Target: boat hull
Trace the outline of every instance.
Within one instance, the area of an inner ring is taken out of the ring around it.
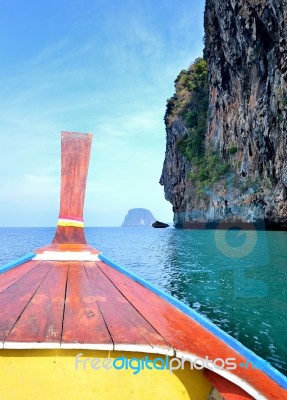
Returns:
[[[161,400],[207,400],[212,389],[212,385],[204,375],[202,370],[191,369],[187,362],[182,369],[177,369],[171,373],[166,366],[167,356],[143,353],[90,350],[67,350],[59,349],[37,350],[0,350],[1,386],[1,396],[7,400],[22,400],[33,399],[54,400],[93,399],[97,398],[103,400],[119,399],[140,400],[154,399]],[[148,366],[153,369],[143,368],[143,361],[147,356],[149,361]],[[105,370],[103,362],[109,368]],[[14,381],[18,384],[10,384]]]

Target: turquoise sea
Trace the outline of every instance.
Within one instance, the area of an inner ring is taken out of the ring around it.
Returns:
[[[140,228],[86,228],[86,235],[89,243],[100,250],[116,262],[148,280],[184,302],[213,321],[217,325],[269,362],[287,376],[287,232],[243,231],[190,230]],[[3,264],[51,242],[55,231],[54,228],[0,228],[0,262]]]

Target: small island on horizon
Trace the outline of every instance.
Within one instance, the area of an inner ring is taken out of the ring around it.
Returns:
[[[127,215],[125,217],[122,227],[151,227],[152,225],[156,220],[153,215],[149,210],[142,208],[135,208],[129,210]]]
[[[126,214],[123,224],[120,226],[125,227],[144,227],[165,228],[169,226],[170,225],[157,221],[156,219],[150,211],[146,209],[142,208],[135,208],[129,210],[127,216]]]

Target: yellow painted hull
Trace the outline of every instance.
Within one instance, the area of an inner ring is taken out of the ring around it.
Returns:
[[[118,369],[112,368],[107,370],[102,367],[94,370],[90,361],[82,362],[88,358],[93,359],[99,359],[94,366],[99,367],[104,359],[110,358],[110,367],[114,359],[124,357],[125,361],[133,363],[132,358],[143,359],[147,354],[142,353],[88,350],[60,350],[0,350],[0,368],[1,372],[0,385],[1,399],[10,400],[72,400],[76,399],[87,400],[112,400],[116,399],[125,400],[207,400],[212,389],[211,385],[200,370],[191,370],[188,364],[184,368],[170,373],[169,370],[142,369],[135,375],[136,370],[128,368]],[[165,356],[154,355],[148,354],[149,360],[160,358],[164,360]],[[81,352],[80,361],[77,368],[75,356]],[[121,367],[121,360],[116,365]],[[161,362],[157,366],[162,367]]]

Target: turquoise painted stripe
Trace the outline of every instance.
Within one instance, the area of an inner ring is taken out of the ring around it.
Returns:
[[[1,274],[28,261],[34,258],[37,255],[34,253],[29,253],[20,258],[11,262],[7,263],[0,267],[0,274]]]
[[[251,364],[265,373],[277,383],[285,389],[287,389],[287,378],[275,368],[266,361],[254,353],[228,334],[215,325],[208,319],[191,308],[179,300],[166,293],[156,286],[153,285],[144,279],[132,273],[123,267],[117,264],[106,256],[100,253],[99,257],[102,261],[150,290],[183,312],[224,342],[248,360]]]

